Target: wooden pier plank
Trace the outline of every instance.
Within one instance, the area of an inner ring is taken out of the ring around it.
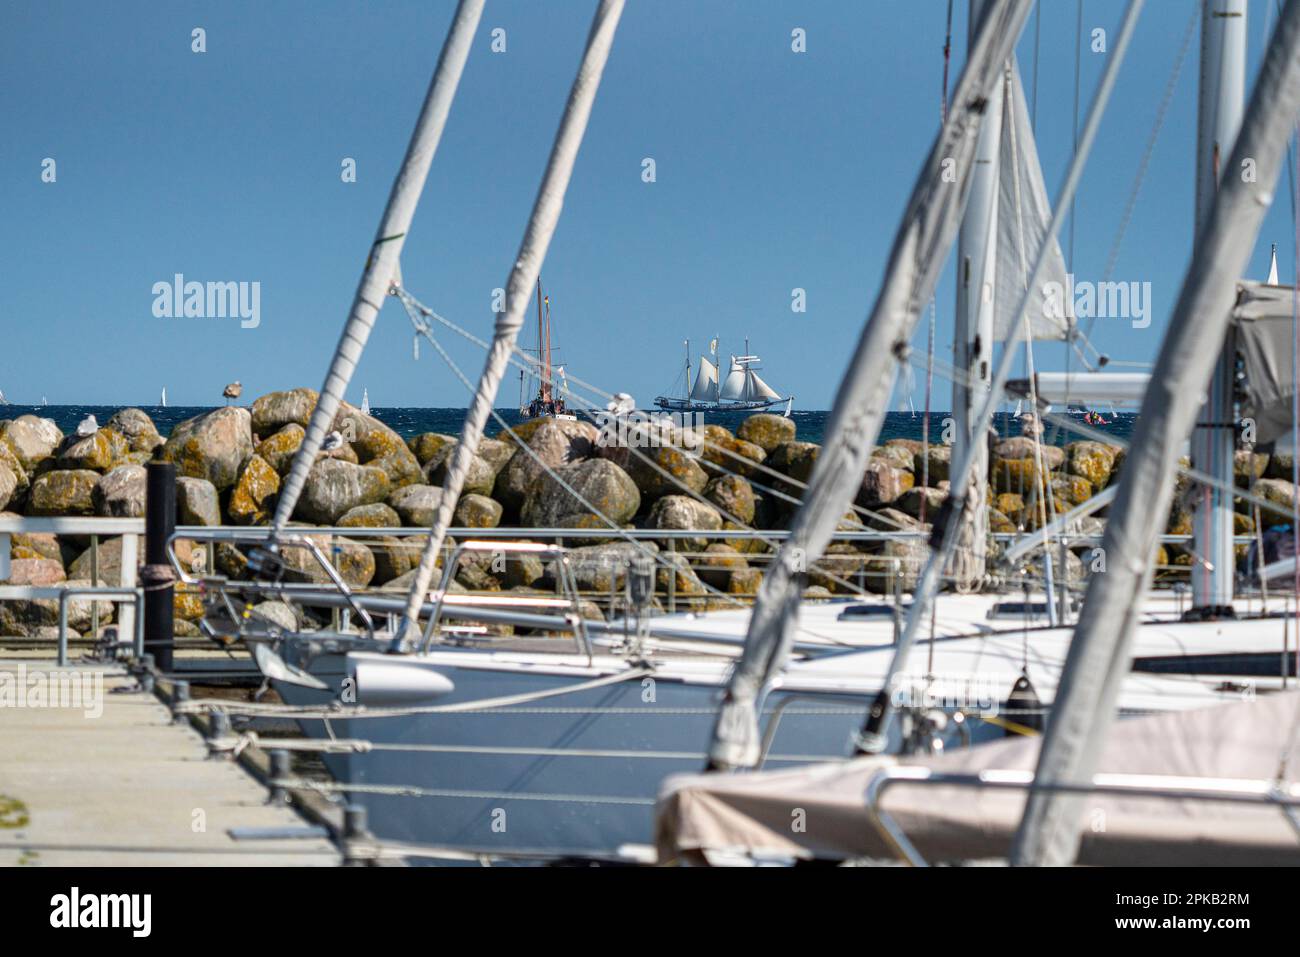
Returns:
[[[102,714],[95,716],[80,708],[0,707],[0,865],[146,866],[150,865],[237,866],[337,866],[341,855],[329,841],[319,837],[236,841],[227,834],[229,828],[305,828],[308,824],[287,806],[267,804],[267,791],[233,761],[209,759],[206,745],[187,723],[173,723],[169,711],[153,696],[133,690],[134,682],[120,667],[77,665],[70,668],[87,675],[98,669],[103,675]],[[21,661],[28,674],[56,671],[50,662]],[[15,674],[19,661],[0,661],[0,674]],[[10,801],[21,802],[22,811],[2,812]],[[20,826],[12,826],[22,812],[29,820]]]

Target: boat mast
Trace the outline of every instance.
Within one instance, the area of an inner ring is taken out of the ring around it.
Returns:
[[[601,0],[593,19],[582,60],[579,66],[519,250],[515,255],[506,287],[506,311],[497,315],[493,337],[478,384],[442,484],[442,496],[408,594],[403,620],[391,648],[398,651],[408,637],[413,640],[419,636],[418,622],[451,519],[511,355],[526,311],[528,276],[538,277],[560,216],[566,192],[624,4],[624,0]]]
[[[988,451],[983,436],[972,436],[973,420],[990,387],[995,308],[999,178],[1005,82],[996,83],[980,130],[970,195],[959,235],[956,314],[954,325],[954,354],[959,372],[953,379],[952,409],[955,420],[952,459],[964,460],[969,446],[971,478],[960,519],[959,538],[949,571],[958,590],[967,590],[977,585],[984,575],[988,524],[987,497]],[[968,46],[972,44],[987,0],[969,0]]]
[[[272,542],[283,531],[295,508],[326,434],[334,428],[335,417],[383,302],[397,276],[400,254],[447,120],[485,0],[460,0],[441,52],[425,101],[370,250],[344,327],[303,440],[295,454],[289,475],[285,479],[272,521]]]
[[[1241,124],[1244,99],[1246,47],[1246,0],[1203,0],[1195,198],[1195,227],[1199,231],[1207,221],[1223,171],[1222,162],[1231,152]],[[1234,590],[1234,513],[1232,496],[1221,488],[1204,486],[1193,504],[1193,563],[1191,570],[1194,614],[1198,617],[1230,616]],[[1191,442],[1191,464],[1232,488],[1233,482],[1236,420],[1235,407],[1236,340],[1230,326]]]
[[[545,308],[546,345],[545,370],[547,386],[546,394],[548,402],[553,400],[552,377],[552,352],[551,325],[549,307],[549,295],[542,300]]]
[[[1114,719],[1120,687],[1130,671],[1137,622],[1154,573],[1153,558],[1172,498],[1181,447],[1198,417],[1198,401],[1214,374],[1218,351],[1230,322],[1239,282],[1258,237],[1258,231],[1272,203],[1300,99],[1300,0],[1288,0],[1277,22],[1229,160],[1222,167],[1235,173],[1223,177],[1193,250],[1146,393],[1103,536],[1107,571],[1090,577],[1087,592],[1046,729],[1034,779],[1035,786],[1092,781]],[[1067,865],[1078,856],[1084,800],[1032,789],[1012,849],[1013,865]],[[1243,18],[1230,18],[1228,27],[1245,31]],[[1249,181],[1234,171],[1254,169]],[[1203,9],[1213,17],[1208,1]]]
[[[545,345],[546,339],[542,308],[542,290],[539,274],[536,285],[536,301],[538,328],[538,361],[543,373],[539,376],[539,399],[543,404],[548,400],[549,371],[545,369],[546,361]]]
[[[733,669],[715,723],[709,750],[709,768],[718,769],[754,766],[761,753],[758,707],[761,691],[783,666],[797,627],[797,615],[807,571],[807,558],[822,554],[859,489],[873,442],[878,437],[900,360],[906,362],[906,345],[919,318],[921,303],[928,302],[962,219],[985,103],[1002,79],[1004,67],[1031,7],[1031,0],[994,0],[985,9],[953,96],[956,108],[949,113],[921,168],[894,237],[882,284],[838,390],[822,447],[801,505],[784,540],[765,573],[750,619],[742,655]],[[944,182],[943,172],[951,167],[957,174],[957,183]]]
[[[685,396],[689,404],[691,398],[692,388],[691,375],[690,344],[689,339],[684,340],[685,352]]]

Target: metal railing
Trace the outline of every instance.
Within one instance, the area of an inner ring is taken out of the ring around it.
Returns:
[[[56,600],[59,604],[57,647],[58,665],[66,665],[68,650],[68,601],[74,597],[91,597],[91,636],[97,636],[99,631],[99,599],[122,605],[118,615],[119,635],[134,635],[133,642],[137,655],[143,654],[143,590],[138,585],[139,536],[145,534],[144,518],[61,516],[46,517],[22,516],[18,517],[0,517],[0,601]],[[40,534],[90,536],[90,586],[70,586],[63,584],[44,586],[11,585],[3,584],[11,575],[11,555],[12,536]],[[101,539],[121,536],[120,578],[117,585],[100,585],[99,554]]]

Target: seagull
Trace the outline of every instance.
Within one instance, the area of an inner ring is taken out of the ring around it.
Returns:
[[[76,429],[76,435],[84,438],[92,435],[97,432],[99,427],[96,419],[93,414],[89,414],[79,423]]]
[[[329,433],[323,441],[321,447],[322,451],[331,451],[342,446],[344,442],[343,436],[336,430]]]
[[[621,392],[614,395],[611,400],[605,407],[608,411],[617,415],[625,415],[636,409],[636,403],[633,397],[629,393]]]
[[[223,391],[223,395],[227,400],[227,406],[230,400],[238,399],[242,392],[242,385],[238,380],[225,386]]]

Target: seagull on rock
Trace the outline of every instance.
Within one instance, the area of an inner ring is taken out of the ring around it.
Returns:
[[[334,430],[327,435],[323,441],[321,447],[322,451],[332,451],[339,448],[343,445],[344,441],[343,437],[338,430]]]
[[[99,427],[96,419],[93,414],[89,414],[79,423],[76,429],[76,436],[84,438],[92,435],[97,432]]]
[[[242,385],[238,380],[225,386],[223,393],[223,397],[227,399],[227,406],[231,400],[235,400],[239,398],[242,392]]]

